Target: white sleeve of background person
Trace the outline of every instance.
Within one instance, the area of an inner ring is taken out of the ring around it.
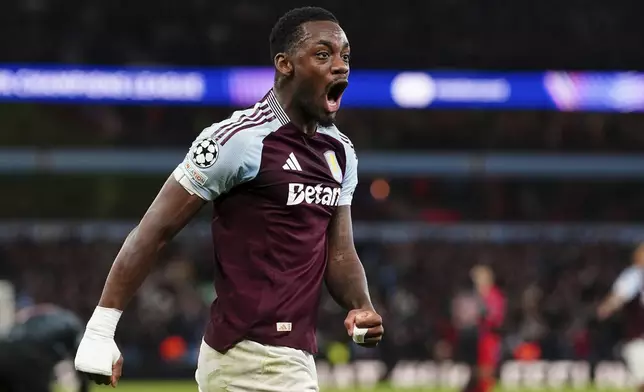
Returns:
[[[632,300],[636,295],[642,291],[642,287],[643,281],[642,276],[643,272],[637,268],[633,267],[629,267],[620,274],[613,286],[613,293],[627,301]]]
[[[7,333],[13,325],[16,312],[15,292],[13,284],[8,281],[0,280],[0,335]]]
[[[259,170],[259,156],[261,156],[261,135],[253,130],[244,130],[237,133],[229,139],[222,146],[221,142],[227,137],[217,140],[218,132],[225,126],[218,123],[206,128],[196,139],[182,162],[174,171],[174,177],[190,194],[196,194],[205,200],[211,201],[231,190],[234,187],[253,178]],[[212,150],[213,145],[215,152],[205,161],[204,154],[208,152],[204,148]]]
[[[341,192],[339,199],[338,205],[351,205],[354,192],[358,183],[357,169],[358,161],[354,148],[351,144],[343,143],[345,149],[346,159],[345,172],[343,178]]]

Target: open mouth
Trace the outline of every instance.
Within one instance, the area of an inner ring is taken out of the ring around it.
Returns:
[[[327,102],[327,110],[330,112],[334,112],[338,110],[340,105],[341,98],[344,92],[348,86],[348,80],[339,80],[330,84],[327,90],[327,96],[326,94]]]

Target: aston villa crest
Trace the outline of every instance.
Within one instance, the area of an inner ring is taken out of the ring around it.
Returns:
[[[328,151],[324,153],[324,155],[326,160],[333,178],[339,183],[342,183],[343,178],[343,174],[334,151]]]

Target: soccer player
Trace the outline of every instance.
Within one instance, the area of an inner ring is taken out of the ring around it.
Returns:
[[[644,245],[640,245],[633,253],[631,266],[623,270],[614,283],[611,291],[597,308],[597,316],[600,321],[606,319],[620,309],[624,307],[626,319],[626,341],[622,350],[622,355],[635,381],[640,392],[644,392],[644,287],[643,283],[644,265]]]
[[[317,378],[313,355],[316,351],[316,313],[323,281],[336,301],[349,311],[344,323],[348,334],[362,346],[376,346],[383,334],[382,320],[371,303],[364,270],[354,247],[350,207],[357,180],[357,158],[350,140],[333,125],[344,91],[348,84],[350,51],[348,39],[334,15],[321,8],[308,7],[291,10],[278,20],[270,35],[270,46],[275,72],[274,87],[252,108],[235,112],[229,119],[214,124],[201,132],[184,159],[168,179],[138,225],[126,239],[111,269],[98,305],[88,324],[75,361],[76,368],[90,374],[97,383],[117,385],[123,362],[113,338],[121,313],[153,266],[159,252],[207,202],[213,202],[212,233],[216,268],[215,287],[217,292],[199,355],[196,378],[200,391],[318,391]]]
[[[501,355],[502,338],[500,332],[504,322],[506,310],[506,299],[501,290],[495,285],[493,269],[484,265],[475,265],[470,273],[482,305],[482,312],[479,322],[479,329],[477,347],[477,363],[469,383],[464,391],[473,392],[490,392],[494,389],[496,371]]]
[[[16,323],[11,329],[8,334],[0,339],[0,392],[49,392],[54,368],[61,361],[70,359],[75,355],[77,347],[84,330],[83,322],[71,312],[52,305],[42,304],[22,309],[16,316]],[[86,377],[80,376],[79,392],[88,392],[89,383]]]

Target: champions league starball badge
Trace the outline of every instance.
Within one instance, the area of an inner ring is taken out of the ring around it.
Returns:
[[[195,146],[192,151],[192,160],[197,167],[202,168],[207,168],[213,165],[216,161],[218,157],[219,153],[219,148],[217,143],[211,138],[207,138],[198,142]]]

